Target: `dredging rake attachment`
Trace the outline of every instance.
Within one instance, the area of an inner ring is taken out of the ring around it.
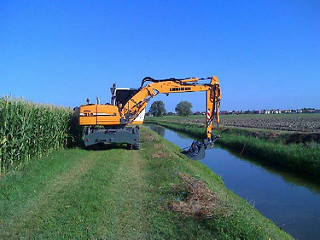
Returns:
[[[208,138],[204,139],[203,141],[199,141],[197,140],[192,142],[191,146],[186,148],[181,152],[190,158],[194,160],[202,160],[205,156],[205,150],[207,150],[213,148],[214,144],[220,137],[220,135],[216,135],[214,139],[213,140]]]

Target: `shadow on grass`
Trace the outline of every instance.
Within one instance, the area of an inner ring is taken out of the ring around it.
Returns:
[[[104,151],[116,149],[122,149],[131,150],[131,146],[128,144],[111,144],[97,143],[99,144],[92,145],[88,147],[85,147],[83,148],[89,151]]]

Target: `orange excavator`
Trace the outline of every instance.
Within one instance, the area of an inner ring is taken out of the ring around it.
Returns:
[[[79,119],[79,125],[85,126],[84,145],[89,146],[96,144],[103,144],[126,143],[130,148],[139,149],[139,125],[143,123],[146,105],[149,101],[158,94],[165,94],[191,92],[206,92],[206,134],[205,138],[198,141],[194,141],[189,149],[183,152],[190,157],[194,159],[201,158],[204,153],[205,149],[212,148],[214,143],[220,136],[212,134],[214,119],[218,127],[219,121],[219,111],[221,95],[220,85],[217,77],[213,76],[208,78],[189,78],[179,79],[173,78],[157,80],[150,77],[145,77],[142,81],[140,88],[135,89],[123,88],[117,88],[115,83],[111,89],[112,96],[111,100],[111,104],[101,104],[97,97],[97,104],[90,104],[87,98],[88,104],[80,106],[77,112]]]

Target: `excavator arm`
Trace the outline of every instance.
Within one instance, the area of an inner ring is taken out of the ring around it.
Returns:
[[[149,101],[158,94],[182,93],[187,92],[206,92],[206,134],[207,138],[211,139],[212,135],[212,131],[214,119],[216,119],[217,125],[219,122],[219,110],[221,95],[220,87],[219,83],[218,78],[214,76],[214,77],[202,79],[195,78],[179,79],[173,79],[175,78],[160,80],[156,80],[149,77],[144,78],[141,85],[140,89],[125,105],[121,110],[121,114],[126,120],[128,124],[131,124],[146,106]],[[210,78],[210,83],[200,84],[199,81],[204,80],[209,80]],[[152,82],[144,86],[144,85],[148,81]]]

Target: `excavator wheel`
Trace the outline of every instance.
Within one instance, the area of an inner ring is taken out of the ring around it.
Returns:
[[[139,144],[135,145],[136,144],[127,144],[127,149],[130,150],[139,150]]]
[[[133,149],[135,150],[139,150],[140,149],[139,144],[139,142],[137,145],[133,145]]]

